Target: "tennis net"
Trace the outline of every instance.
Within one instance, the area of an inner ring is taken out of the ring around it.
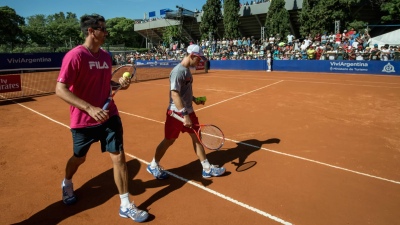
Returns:
[[[59,75],[59,68],[45,69],[26,69],[10,70],[8,71],[4,70],[0,71],[0,101],[13,100],[23,98],[30,98],[54,94],[58,75]],[[173,67],[180,63],[180,61],[146,61],[140,62],[140,61],[136,63],[137,72],[136,70],[137,81],[140,82],[152,80],[169,78],[169,75]],[[10,80],[14,82],[19,82],[20,89],[10,89],[11,85]],[[192,67],[191,70],[192,74],[195,74],[196,70]],[[115,69],[117,65],[112,68]]]

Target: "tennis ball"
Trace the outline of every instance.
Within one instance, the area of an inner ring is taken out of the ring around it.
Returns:
[[[123,75],[123,77],[129,79],[131,75],[130,74],[129,72],[124,72]]]

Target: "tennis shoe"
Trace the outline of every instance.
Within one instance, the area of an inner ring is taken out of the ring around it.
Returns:
[[[120,206],[119,215],[123,218],[130,218],[136,222],[142,222],[146,221],[149,215],[146,211],[141,210],[137,208],[133,202],[129,205],[129,207],[124,210]]]
[[[62,199],[65,204],[68,205],[74,204],[77,200],[75,195],[74,193],[73,184],[69,185],[64,185],[62,182]]]
[[[225,172],[226,171],[224,167],[219,167],[216,165],[211,165],[210,169],[207,173],[203,168],[203,170],[202,174],[203,178],[217,177],[223,175]]]
[[[157,165],[157,167],[153,168],[152,169],[150,165],[147,166],[147,171],[151,174],[157,179],[164,179],[168,178],[169,175],[165,172],[161,166]]]

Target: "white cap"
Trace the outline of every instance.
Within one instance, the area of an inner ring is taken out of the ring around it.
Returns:
[[[188,45],[187,52],[187,53],[192,54],[193,54],[200,57],[205,61],[207,61],[207,60],[206,56],[205,58],[203,52],[200,46],[196,45],[197,44],[193,44],[189,46]]]

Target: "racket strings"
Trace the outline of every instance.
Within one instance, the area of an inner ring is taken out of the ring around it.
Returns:
[[[202,126],[199,131],[199,136],[203,145],[210,149],[218,149],[223,146],[224,142],[224,136],[222,132],[218,127],[211,125],[204,125],[206,126]]]

